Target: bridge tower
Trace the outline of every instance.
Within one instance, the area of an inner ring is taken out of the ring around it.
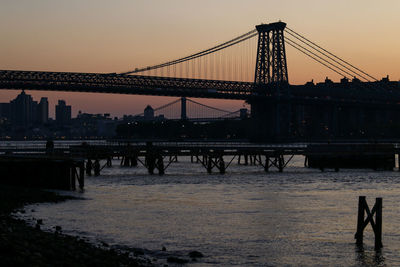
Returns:
[[[187,118],[186,103],[186,97],[181,97],[181,120],[186,120]]]
[[[252,137],[261,140],[278,140],[289,136],[290,130],[290,113],[288,76],[284,36],[284,30],[287,24],[279,21],[274,23],[257,25],[258,37],[257,57],[256,62],[254,83],[255,85],[253,95],[249,101],[251,105],[251,112],[254,123],[252,131],[256,135]]]
[[[283,32],[287,24],[283,22],[276,22],[276,23],[256,25],[256,28],[258,32],[258,41],[256,65],[254,82],[261,85],[272,84],[288,84],[288,77],[285,48]]]

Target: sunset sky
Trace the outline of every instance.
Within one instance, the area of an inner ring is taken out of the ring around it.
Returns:
[[[280,1],[262,0],[204,0],[200,1],[188,0],[117,0],[113,1],[99,0],[2,0],[0,4],[0,69],[79,72],[123,72],[139,67],[151,65],[182,57],[231,39],[254,28],[258,24],[283,20],[291,28],[378,78],[389,75],[391,80],[400,80],[400,0],[394,0],[338,0],[334,1],[322,0],[284,0]],[[91,113],[110,113],[114,116],[140,113],[148,103],[155,107],[176,99],[165,97],[106,95],[96,94],[28,91],[37,101],[43,96],[48,96],[50,101],[50,116],[54,117],[54,105],[58,99],[64,99],[73,107],[73,116],[80,110]],[[336,81],[341,77],[320,66],[288,46],[287,51],[290,84],[302,84],[310,80],[321,81],[327,76]],[[201,102],[233,110],[242,107],[242,102],[234,101],[208,100],[202,99]],[[21,92],[1,90],[0,95],[0,102],[7,102]]]

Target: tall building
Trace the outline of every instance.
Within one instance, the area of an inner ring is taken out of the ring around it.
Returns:
[[[10,102],[10,118],[12,122],[15,126],[28,127],[33,124],[36,117],[37,102],[33,101],[31,96],[26,94],[24,89],[16,98]]]
[[[65,100],[58,100],[58,105],[55,106],[56,120],[57,124],[61,125],[70,124],[71,120],[71,106],[67,106]]]
[[[154,110],[149,104],[144,110],[144,119],[147,120],[154,120]]]
[[[47,97],[42,97],[37,107],[37,122],[41,124],[44,124],[48,122],[49,115],[48,108],[49,105]]]

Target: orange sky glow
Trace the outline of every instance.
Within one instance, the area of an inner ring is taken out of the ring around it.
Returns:
[[[282,20],[291,28],[370,74],[380,79],[388,74],[391,80],[400,80],[400,37],[399,33],[400,17],[400,0],[377,1],[365,0],[338,0],[334,1],[314,0],[284,0],[280,1],[264,0],[241,1],[237,0],[205,0],[199,1],[171,0],[167,1],[155,0],[118,0],[114,1],[98,0],[40,0],[36,1],[24,0],[3,0],[0,9],[0,70],[29,70],[48,71],[118,73],[175,59],[200,51],[231,39],[254,28],[258,24]],[[78,111],[93,113],[110,113],[114,116],[141,113],[147,104],[157,107],[177,98],[166,97],[35,91],[27,91],[37,100],[46,95],[50,99],[50,116],[54,118],[54,106],[58,99],[65,99],[72,107],[74,117]],[[316,82],[323,81],[327,76],[336,82],[342,77],[319,65],[290,47],[287,47],[287,55],[289,79],[291,84],[302,84],[313,79]],[[197,101],[226,109],[235,110],[243,106],[243,101],[201,99]],[[0,102],[8,102],[21,92],[14,90],[0,90]],[[248,64],[241,68],[250,81],[254,72],[254,65]]]

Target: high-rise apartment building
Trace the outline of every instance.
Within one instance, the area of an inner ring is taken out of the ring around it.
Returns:
[[[36,117],[36,110],[37,102],[33,101],[31,96],[26,94],[23,90],[16,98],[10,102],[10,118],[14,125],[22,127],[27,127],[31,126],[34,122]]]
[[[49,107],[48,98],[43,96],[37,106],[37,122],[41,124],[44,124],[48,122],[49,114]]]
[[[65,100],[58,100],[58,105],[55,106],[56,120],[57,124],[62,125],[70,124],[71,120],[71,106],[66,105],[66,104]]]

